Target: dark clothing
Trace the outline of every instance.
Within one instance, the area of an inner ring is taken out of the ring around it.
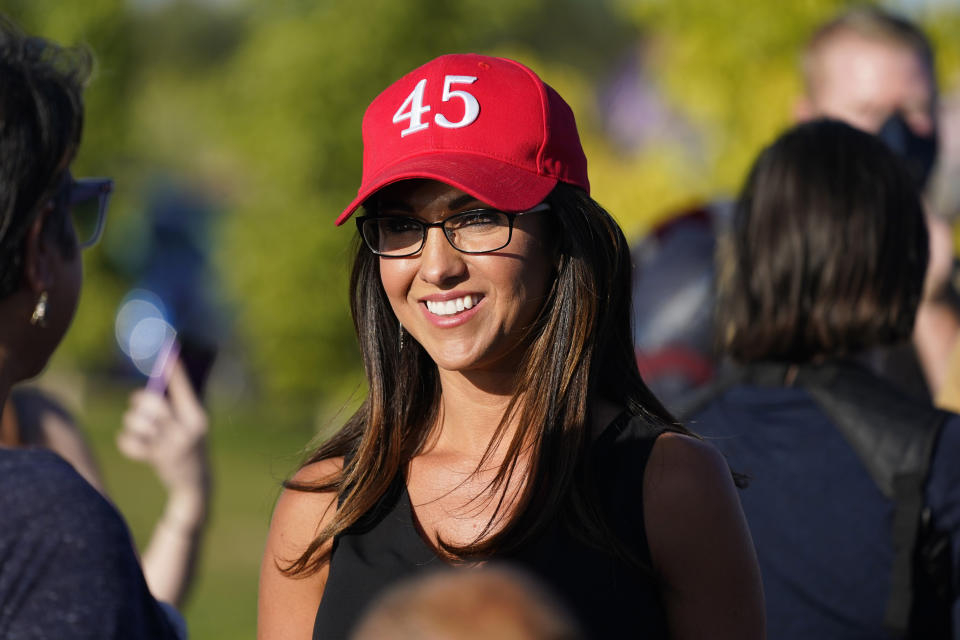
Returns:
[[[177,637],[146,585],[127,527],[115,509],[64,461],[49,451],[0,448],[0,638],[7,640],[84,640],[130,640]]]
[[[558,523],[513,553],[492,559],[506,561],[528,571],[552,591],[581,624],[588,638],[667,638],[667,624],[654,575],[610,554],[603,540],[599,549],[579,540]],[[396,478],[390,491],[362,521],[335,540],[328,580],[315,622],[314,639],[347,638],[366,608],[383,590],[405,577],[445,566],[430,544],[420,535],[403,478]],[[599,502],[612,530],[648,568],[650,558],[643,518],[643,474],[653,443],[662,430],[625,414],[609,425],[593,445],[590,460],[596,473]]]
[[[740,496],[753,535],[762,574],[767,608],[768,637],[779,640],[822,639],[889,639],[883,626],[884,612],[890,590],[891,565],[894,555],[892,537],[893,503],[882,494],[843,435],[803,388],[742,385],[727,390],[694,415],[689,425],[725,453],[733,469],[751,477],[750,485]],[[955,595],[960,550],[960,416],[951,416],[944,425],[933,457],[926,487],[926,500],[933,513],[934,527],[949,534]],[[953,600],[954,638],[960,639],[960,601]]]

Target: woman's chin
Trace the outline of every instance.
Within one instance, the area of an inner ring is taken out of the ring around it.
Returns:
[[[439,370],[450,372],[465,372],[476,368],[478,363],[475,358],[463,355],[455,354],[429,354]]]
[[[517,374],[522,354],[508,354],[479,349],[474,351],[468,350],[460,351],[428,352],[431,358],[440,370],[449,372],[465,374],[505,374],[513,376]]]

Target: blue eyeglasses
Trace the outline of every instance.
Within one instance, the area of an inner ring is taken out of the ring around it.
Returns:
[[[113,180],[108,178],[80,178],[72,180],[65,186],[66,198],[76,235],[79,247],[84,249],[94,246],[99,240],[103,231],[107,211],[114,184]]]
[[[113,180],[108,178],[87,178],[75,179],[67,172],[59,180],[55,189],[39,201],[30,214],[11,227],[12,218],[8,217],[0,226],[0,242],[7,244],[19,241],[33,219],[46,208],[61,210],[65,208],[70,215],[79,247],[83,249],[88,248],[96,244],[102,234],[106,213],[113,188]]]

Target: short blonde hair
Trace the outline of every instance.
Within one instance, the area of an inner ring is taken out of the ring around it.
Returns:
[[[812,95],[818,59],[827,46],[843,35],[854,35],[869,40],[907,49],[915,53],[929,72],[932,86],[936,92],[935,60],[932,46],[928,38],[920,28],[909,20],[874,6],[864,6],[843,13],[819,27],[813,34],[804,48],[801,61],[801,70],[808,95]]]

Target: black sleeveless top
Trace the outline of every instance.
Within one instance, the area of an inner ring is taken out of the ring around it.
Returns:
[[[508,555],[497,556],[494,560],[510,562],[536,576],[578,620],[587,638],[668,638],[666,618],[654,575],[603,550],[604,541],[588,546],[559,524],[548,526],[540,536]],[[419,573],[447,566],[418,531],[402,474],[398,474],[386,495],[359,522],[334,540],[329,576],[316,617],[313,640],[346,639],[367,608],[388,586]],[[664,429],[624,413],[610,424],[592,446],[591,453],[601,507],[613,531],[647,567],[651,564],[643,517],[642,485],[645,467],[654,441]]]

